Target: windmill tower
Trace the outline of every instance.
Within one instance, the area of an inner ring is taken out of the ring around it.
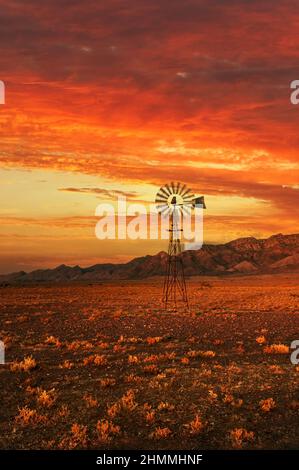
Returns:
[[[183,230],[181,227],[181,219],[183,214],[191,216],[191,211],[199,202],[205,209],[204,198],[202,197],[196,198],[190,189],[180,183],[174,184],[173,181],[170,185],[166,184],[165,186],[161,187],[156,196],[156,206],[161,215],[170,217],[169,230],[170,234],[169,236],[168,255],[167,268],[164,280],[163,295],[163,302],[166,310],[171,306],[176,311],[178,302],[183,303],[189,310],[189,305],[184,270],[183,260],[181,255],[182,251],[181,242],[181,233]]]

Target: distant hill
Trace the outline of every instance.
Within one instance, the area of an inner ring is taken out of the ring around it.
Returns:
[[[200,250],[192,251],[186,251],[182,254],[186,276],[201,275],[222,275],[236,273],[243,274],[272,273],[299,270],[299,234],[286,235],[278,234],[265,239],[257,239],[253,237],[242,238],[223,244],[214,245],[206,244]],[[43,283],[77,281],[97,282],[105,280],[137,279],[164,274],[167,262],[167,255],[164,251],[155,255],[140,257],[123,264],[98,264],[85,268],[78,266],[72,267],[61,265],[53,269],[40,269],[27,273],[23,271],[0,276],[0,285],[8,285],[32,283]]]

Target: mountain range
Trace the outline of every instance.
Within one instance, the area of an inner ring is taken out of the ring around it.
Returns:
[[[265,239],[257,239],[253,237],[240,238],[223,244],[204,244],[200,250],[192,251],[184,251],[182,255],[186,276],[203,275],[252,274],[267,273],[274,273],[288,271],[299,271],[299,234],[288,235],[278,234]],[[97,264],[84,268],[77,266],[71,267],[63,264],[53,269],[40,269],[27,273],[23,271],[8,274],[0,275],[0,285],[7,285],[37,283],[68,282],[80,281],[85,282],[96,282],[108,280],[140,279],[164,274],[166,269],[168,254],[162,251],[155,255],[135,258],[125,264]]]

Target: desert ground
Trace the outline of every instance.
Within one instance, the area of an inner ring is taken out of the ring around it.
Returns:
[[[56,285],[5,287],[0,289],[0,338],[6,345],[6,364],[0,366],[1,393],[0,445],[2,449],[236,449],[299,449],[299,366],[291,364],[289,346],[293,340],[299,339],[299,295],[298,274],[238,277],[197,277],[188,280],[190,311],[165,312],[161,303],[162,278],[143,281],[123,281],[90,285]]]

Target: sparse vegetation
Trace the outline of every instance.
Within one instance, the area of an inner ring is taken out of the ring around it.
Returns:
[[[158,280],[138,284],[130,283],[93,286],[74,286],[51,288],[31,287],[2,290],[3,304],[10,306],[1,312],[5,329],[1,332],[2,338],[9,338],[10,346],[6,353],[10,364],[1,368],[1,393],[5,394],[0,426],[3,448],[31,449],[140,448],[251,448],[277,448],[299,445],[298,410],[299,367],[291,364],[289,355],[290,333],[298,330],[297,283],[289,287],[289,280],[278,290],[273,278],[250,278],[225,280],[213,279],[213,288],[199,291],[196,279],[188,281],[191,309],[202,313],[197,315],[179,310],[176,314],[165,312],[159,303],[161,286]],[[26,331],[22,322],[18,322],[18,315],[26,317]]]
[[[274,344],[267,346],[264,348],[264,352],[267,354],[289,354],[289,346],[282,344]]]
[[[268,399],[261,400],[259,404],[260,404],[260,407],[263,412],[268,412],[273,410],[276,408],[276,404],[273,398],[266,398]]]
[[[250,431],[250,432],[243,428],[235,428],[234,430],[230,431],[230,436],[232,443],[233,447],[240,449],[241,448],[245,445],[253,441],[254,439],[254,432]]]
[[[114,424],[110,421],[106,420],[99,420],[96,427],[97,429],[99,440],[103,443],[107,443],[112,440],[114,436],[117,436],[120,432],[120,426]]]
[[[26,356],[22,361],[18,362],[16,361],[11,364],[11,371],[18,372],[18,371],[22,371],[27,372],[32,370],[36,368],[37,366],[36,360],[31,356]]]
[[[162,427],[157,427],[154,432],[152,432],[150,436],[151,438],[156,440],[167,439],[172,433],[172,432],[168,427],[160,428]]]

